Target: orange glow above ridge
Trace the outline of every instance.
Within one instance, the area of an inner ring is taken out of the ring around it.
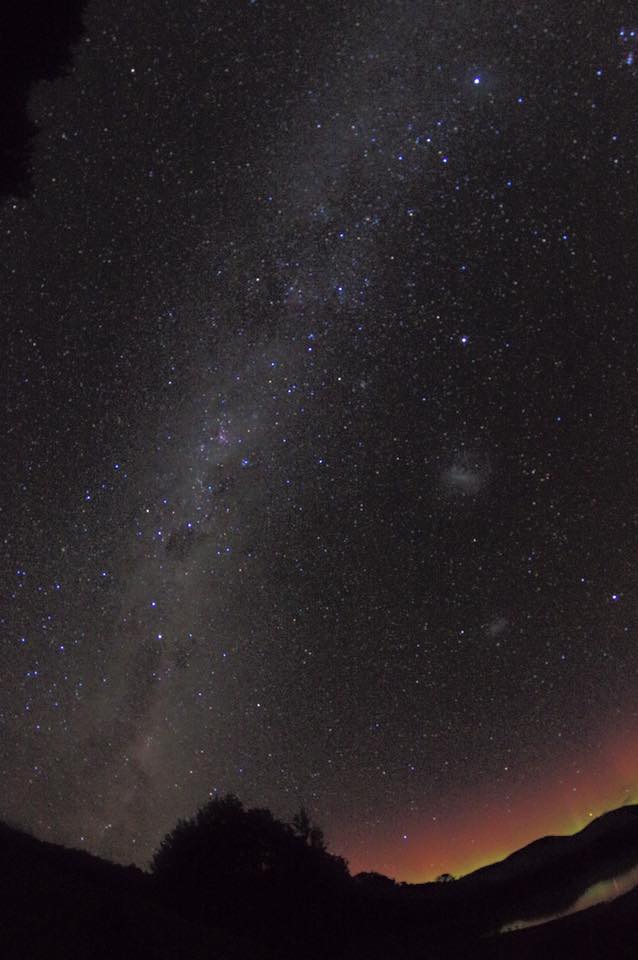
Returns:
[[[573,834],[602,813],[627,803],[638,802],[638,731],[610,736],[595,750],[583,751],[580,760],[562,764],[562,773],[557,769],[531,784],[514,786],[507,795],[497,796],[493,789],[484,787],[463,798],[465,802],[436,818],[411,813],[391,825],[383,823],[357,843],[346,829],[332,836],[331,849],[345,855],[352,873],[373,870],[406,882],[426,882],[445,872],[460,876],[500,859],[538,838],[550,834]]]

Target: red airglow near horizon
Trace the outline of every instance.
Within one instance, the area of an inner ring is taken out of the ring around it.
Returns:
[[[601,814],[628,803],[638,802],[638,730],[605,737],[597,749],[584,750],[560,771],[556,769],[541,782],[514,785],[507,796],[498,797],[488,788],[478,789],[449,812],[419,822],[418,814],[411,814],[392,825],[382,824],[364,841],[353,842],[346,829],[331,837],[330,849],[347,857],[351,874],[373,870],[403,882],[427,882],[444,873],[460,876],[501,859],[540,837],[552,834],[565,835],[576,833]]]

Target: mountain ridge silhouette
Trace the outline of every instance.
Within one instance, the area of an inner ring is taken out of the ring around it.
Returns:
[[[354,878],[346,900],[351,922],[345,935],[335,931],[335,942],[328,954],[311,942],[300,952],[289,947],[277,956],[356,960],[416,960],[430,954],[444,960],[471,955],[479,960],[521,960],[542,955],[588,960],[608,956],[603,949],[614,943],[614,957],[633,957],[638,939],[638,888],[613,901],[530,929],[501,934],[496,932],[507,922],[558,911],[576,898],[584,885],[613,875],[627,862],[638,863],[638,806],[632,805],[602,815],[574,835],[541,837],[498,862],[481,868],[453,883],[403,884],[357,883]],[[274,960],[272,948],[244,936],[233,935],[206,922],[199,923],[159,895],[153,877],[136,866],[117,865],[85,851],[68,848],[37,838],[20,828],[0,822],[0,924],[3,960],[15,960],[131,958],[138,960]]]

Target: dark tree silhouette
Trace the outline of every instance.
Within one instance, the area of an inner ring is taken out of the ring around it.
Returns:
[[[72,62],[73,48],[83,34],[83,17],[86,0],[68,0],[64,3],[43,3],[38,0],[21,0],[19,4],[5,3],[0,14],[0,75],[2,94],[0,98],[0,196],[8,194],[23,195],[29,192],[30,160],[36,127],[28,113],[28,100],[33,84],[43,79],[53,79],[66,74]]]
[[[383,891],[396,889],[397,885],[394,879],[375,871],[367,871],[356,874],[353,879],[358,886],[371,891],[381,890]]]
[[[345,861],[326,850],[322,832],[310,820],[306,812],[297,815],[292,826],[278,820],[266,809],[245,809],[237,796],[227,795],[210,801],[190,819],[180,821],[164,840],[152,860],[152,872],[160,891],[172,901],[203,919],[235,932],[249,932],[281,944],[286,942],[290,945],[313,929],[318,937],[338,932],[338,916],[343,908],[350,884],[350,878]]]
[[[293,817],[292,824],[293,828],[297,834],[299,836],[307,842],[309,839],[311,828],[311,824],[309,815],[305,807],[303,805],[297,814]]]
[[[303,839],[307,844],[316,849],[326,851],[325,839],[323,831],[320,827],[312,822],[306,809],[303,805],[297,814],[293,817],[292,826],[297,835]]]

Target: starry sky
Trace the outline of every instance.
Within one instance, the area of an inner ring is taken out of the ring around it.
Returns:
[[[68,76],[36,85],[29,110],[38,127],[29,193],[1,205],[4,351],[3,503],[0,815],[50,839],[144,866],[166,831],[216,793],[232,792],[287,819],[304,802],[353,870],[374,869],[408,881],[467,871],[545,833],[571,831],[604,810],[638,797],[637,496],[636,242],[638,13],[622,3],[592,0],[566,12],[554,3],[452,0],[250,0],[143,0],[133,8],[90,1]]]

